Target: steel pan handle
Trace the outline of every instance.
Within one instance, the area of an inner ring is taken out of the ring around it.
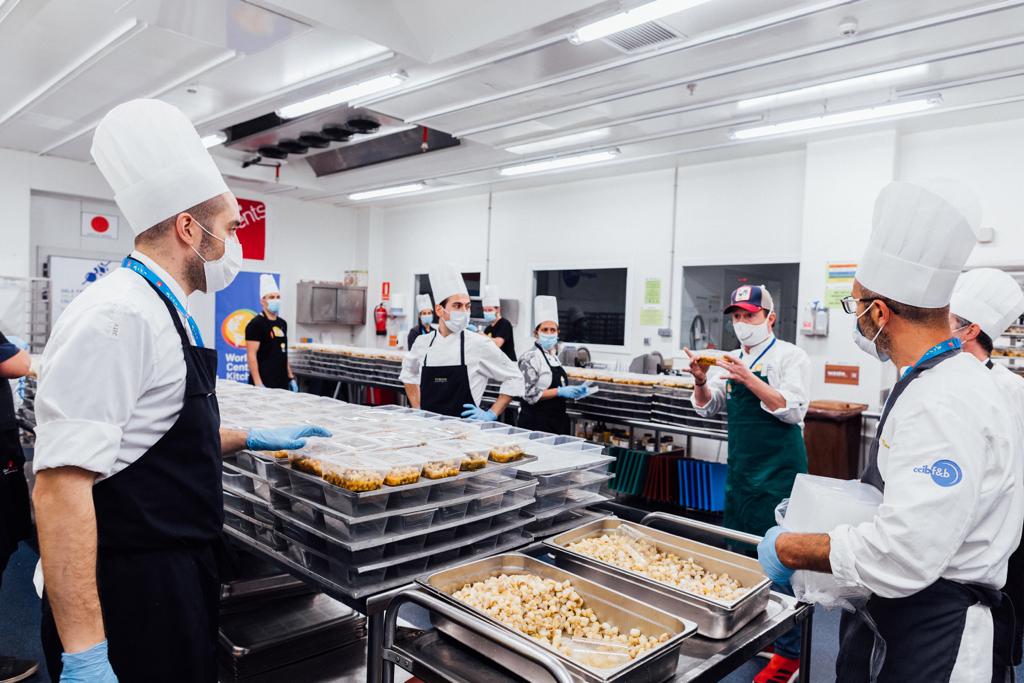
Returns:
[[[402,603],[415,603],[430,612],[436,613],[481,636],[529,660],[545,669],[557,683],[572,683],[572,679],[565,666],[538,646],[522,641],[508,633],[497,629],[481,619],[435,597],[414,589],[408,589],[395,596],[386,609],[383,639],[383,649],[386,654],[393,650],[398,616]]]
[[[683,527],[709,534],[723,537],[727,539],[750,544],[755,546],[761,541],[763,537],[734,530],[704,522],[662,512],[652,512],[643,517],[640,523],[650,527],[652,522],[662,522],[670,526]]]

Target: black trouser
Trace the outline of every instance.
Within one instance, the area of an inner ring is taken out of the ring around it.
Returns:
[[[216,645],[217,641],[220,584],[214,547],[207,545],[188,549],[115,553],[101,552],[98,562],[97,579],[111,665],[121,683],[217,683]],[[58,682],[62,668],[61,657],[63,650],[48,601],[44,594],[42,630],[43,647],[52,680]]]

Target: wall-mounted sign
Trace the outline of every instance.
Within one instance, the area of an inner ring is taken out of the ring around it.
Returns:
[[[824,384],[830,384],[851,385],[855,386],[859,385],[859,366],[831,364],[826,364],[824,372]]]
[[[116,240],[118,236],[119,221],[118,216],[114,215],[83,212],[81,214],[81,234],[84,236]]]
[[[264,260],[266,252],[266,208],[265,203],[237,197],[241,217],[241,221],[237,234],[242,247],[243,259],[256,260]]]

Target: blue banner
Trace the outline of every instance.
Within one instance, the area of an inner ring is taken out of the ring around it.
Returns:
[[[216,293],[215,311],[216,348],[218,355],[218,377],[241,382],[248,382],[249,372],[246,358],[245,337],[246,326],[261,310],[259,290],[260,272],[240,272],[230,286]],[[273,274],[276,281],[280,281],[278,274]]]

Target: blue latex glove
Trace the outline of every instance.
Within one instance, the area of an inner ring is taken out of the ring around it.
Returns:
[[[103,641],[89,649],[79,653],[70,654],[66,652],[62,654],[63,669],[60,677],[60,683],[117,683],[118,680],[109,662],[107,641]]]
[[[578,400],[586,396],[587,392],[587,388],[582,385],[574,385],[570,386],[562,386],[557,389],[557,397],[573,400]]]
[[[297,380],[293,379],[291,379],[288,386],[291,391],[297,393],[299,390]]]
[[[789,586],[794,570],[783,565],[779,559],[776,548],[777,537],[788,531],[782,526],[775,526],[768,530],[757,547],[759,561],[769,579],[778,584]]]
[[[472,404],[463,404],[464,411],[460,414],[463,418],[467,418],[478,421],[497,421],[497,415],[490,410],[484,410]]]
[[[254,428],[249,430],[247,437],[246,448],[253,450],[275,451],[280,450],[292,450],[301,448],[306,445],[305,437],[331,437],[331,432],[321,427],[313,425],[297,425],[296,426],[262,429]]]
[[[7,338],[8,342],[14,345],[20,350],[29,351],[29,346],[27,342],[21,338],[16,336],[8,336]]]

